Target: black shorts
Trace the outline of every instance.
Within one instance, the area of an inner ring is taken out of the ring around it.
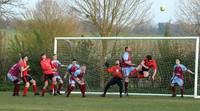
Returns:
[[[144,67],[142,67],[142,71],[149,71],[149,69]]]
[[[33,79],[30,75],[27,75],[22,78],[24,82],[24,83],[29,82]]]
[[[53,74],[48,74],[50,75],[44,75],[44,81],[48,80],[52,81],[52,80],[54,76]]]

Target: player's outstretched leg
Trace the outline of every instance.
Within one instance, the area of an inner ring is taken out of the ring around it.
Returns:
[[[121,80],[120,78],[117,82],[117,84],[119,87],[120,97],[122,97],[123,85],[122,81]]]
[[[105,97],[106,95],[106,93],[110,87],[110,86],[115,84],[116,83],[115,78],[112,78],[106,85],[105,90],[104,88],[104,92],[101,96],[101,97]]]
[[[68,87],[67,93],[66,97],[70,97],[69,96],[74,89],[75,86],[74,86],[70,84]]]

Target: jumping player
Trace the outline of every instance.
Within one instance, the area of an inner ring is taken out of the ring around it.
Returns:
[[[13,96],[19,96],[20,84],[22,82],[19,76],[20,74],[20,62],[22,62],[21,58],[20,60],[9,69],[7,76],[10,81],[14,84]]]
[[[153,68],[154,71],[152,77],[153,81],[155,77],[155,76],[157,73],[157,65],[155,60],[151,58],[153,57],[150,55],[146,55],[140,65],[138,65],[138,67],[133,70],[130,75],[131,76],[138,72],[139,72],[139,75],[137,75],[137,78],[142,78],[149,77],[149,72],[150,68]]]
[[[48,80],[52,81],[51,82],[50,90],[52,93],[52,95],[56,95],[55,91],[54,90],[54,86],[56,82],[56,78],[55,80],[54,75],[55,68],[54,70],[51,63],[51,59],[47,58],[45,53],[44,53],[42,54],[41,55],[41,59],[40,64],[43,71],[44,76],[45,84],[42,90],[41,95],[41,96],[45,96],[44,95],[46,91],[46,89],[48,85]]]
[[[134,67],[132,66],[136,65],[132,63],[132,58],[130,52],[131,52],[131,48],[129,47],[125,47],[125,51],[122,56],[121,67],[122,67],[122,71],[124,75],[125,79],[124,88],[125,86],[125,93],[128,97],[128,88],[129,78],[130,72],[134,70]]]
[[[75,87],[76,82],[78,84],[82,94],[82,97],[87,97],[85,95],[86,87],[84,77],[86,69],[86,66],[84,65],[82,66],[80,66],[82,67],[74,72],[74,73],[70,78],[70,84],[69,82],[70,86],[68,89],[66,97],[70,97],[69,96],[71,92]]]
[[[120,97],[122,97],[123,84],[122,81],[123,76],[121,72],[120,61],[118,60],[117,59],[115,63],[116,65],[112,67],[107,69],[107,72],[112,73],[113,73],[113,77],[107,84],[104,90],[104,94],[103,92],[102,97],[105,97],[106,95],[106,93],[110,86],[117,84],[119,87]]]
[[[78,64],[76,59],[73,59],[72,64],[69,64],[66,70],[66,75],[64,76],[64,80],[66,80],[68,74],[70,74],[69,81],[69,85],[68,83],[67,88],[66,93],[67,91],[67,89],[68,91],[71,86],[71,84],[73,84],[70,78],[72,77],[76,70],[80,69],[80,65]]]
[[[26,95],[30,86],[30,83],[32,83],[34,92],[34,95],[39,95],[38,91],[37,93],[36,81],[28,74],[29,66],[28,64],[27,66],[28,56],[23,56],[22,58],[22,62],[20,62],[20,66],[21,76],[25,84],[24,91],[23,92],[23,96],[27,96]]]
[[[58,80],[59,84],[60,83],[58,88],[57,91],[58,94],[61,95],[60,91],[63,85],[63,81],[60,74],[59,69],[59,67],[63,67],[66,65],[62,65],[60,61],[59,62],[57,54],[54,54],[53,56],[53,60],[51,62],[52,65],[55,70],[54,72],[54,76],[56,80],[56,85]]]
[[[173,77],[171,79],[171,83],[172,97],[176,97],[176,85],[180,86],[181,93],[181,97],[183,97],[184,91],[184,77],[183,73],[186,72],[191,73],[189,74],[194,74],[191,70],[187,69],[186,66],[180,63],[181,62],[180,59],[176,59],[176,65],[174,65],[173,70]]]

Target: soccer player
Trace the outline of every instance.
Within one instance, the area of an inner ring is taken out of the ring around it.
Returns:
[[[55,70],[54,72],[54,76],[56,80],[56,85],[58,80],[59,84],[60,83],[58,88],[57,91],[58,94],[61,95],[60,91],[63,85],[63,81],[60,74],[59,69],[59,67],[63,67],[66,65],[62,65],[60,61],[59,62],[57,54],[54,54],[53,56],[53,60],[51,62],[52,65]]]
[[[146,55],[140,65],[138,65],[138,67],[133,70],[130,75],[131,76],[138,72],[139,72],[139,75],[137,75],[137,78],[144,78],[149,77],[149,72],[150,68],[153,68],[154,71],[152,77],[153,81],[155,77],[155,76],[157,73],[157,65],[155,60],[151,58],[153,57],[150,55]]]
[[[121,67],[122,67],[122,71],[124,75],[125,79],[124,88],[125,86],[125,93],[128,97],[128,88],[129,78],[130,72],[134,70],[134,67],[132,66],[136,65],[132,63],[132,58],[130,52],[131,52],[131,48],[129,47],[125,47],[125,51],[122,56]]]
[[[194,74],[191,70],[187,69],[185,65],[181,64],[181,63],[180,59],[176,59],[176,65],[174,65],[173,70],[173,77],[171,79],[171,83],[172,97],[176,97],[176,85],[180,86],[181,96],[182,97],[183,97],[184,91],[184,77],[183,73],[186,72],[191,73],[189,74]]]
[[[7,74],[8,79],[14,84],[13,96],[19,96],[20,84],[22,82],[19,76],[20,74],[20,66],[21,58],[19,61],[10,68]]]
[[[52,93],[52,95],[56,95],[55,90],[54,92],[54,88],[56,81],[55,77],[54,79],[54,74],[55,68],[54,70],[51,63],[51,59],[47,58],[45,53],[44,53],[42,54],[41,55],[41,59],[40,64],[43,71],[44,76],[45,84],[42,90],[41,95],[41,96],[45,96],[44,95],[46,91],[46,89],[48,85],[48,80],[52,81],[51,82],[50,90]]]
[[[21,75],[20,75],[23,80],[25,84],[24,91],[23,92],[23,96],[27,96],[26,95],[30,86],[30,83],[32,83],[34,92],[34,95],[39,95],[39,93],[37,91],[36,82],[28,73],[29,69],[29,65],[27,65],[28,59],[28,55],[27,57],[26,55],[22,57],[22,62],[20,62],[20,67]]]
[[[68,88],[66,97],[70,97],[69,96],[71,92],[75,87],[75,83],[77,83],[78,84],[82,94],[82,97],[87,97],[85,96],[86,86],[84,78],[85,73],[86,69],[86,66],[84,65],[82,66],[80,66],[82,67],[74,72],[74,73],[70,78],[70,84],[69,82],[70,86],[69,88]]]
[[[66,80],[68,74],[70,74],[70,76],[72,76],[76,70],[80,69],[80,65],[78,64],[76,59],[73,59],[72,64],[69,64],[66,71],[66,75],[64,76],[64,80]],[[71,84],[74,84],[70,82],[75,82],[70,80],[71,77],[69,77],[69,83],[67,87],[67,89],[68,91],[71,86]],[[66,92],[67,92],[67,91],[66,90]]]
[[[122,97],[123,84],[122,81],[123,76],[121,72],[120,61],[118,60],[117,59],[115,63],[116,65],[112,67],[107,69],[107,72],[112,73],[113,73],[113,77],[107,84],[104,90],[104,94],[103,92],[102,97],[105,97],[106,95],[106,93],[110,86],[115,85],[113,84],[117,84],[119,87],[120,97]]]

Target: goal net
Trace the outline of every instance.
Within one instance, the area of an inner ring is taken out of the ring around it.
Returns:
[[[85,78],[87,85],[87,93],[96,94],[101,94],[106,84],[112,76],[112,74],[108,74],[105,70],[107,68],[103,65],[106,61],[113,67],[115,59],[121,59],[122,53],[124,52],[124,48],[127,46],[131,47],[132,51],[131,54],[133,58],[132,62],[135,64],[140,64],[143,59],[145,55],[149,54],[153,56],[157,63],[158,69],[157,74],[154,81],[150,79],[146,78],[141,79],[135,78],[130,78],[129,87],[129,95],[146,95],[171,96],[170,81],[172,75],[173,67],[175,64],[175,59],[178,58],[182,60],[181,63],[187,66],[187,68],[192,70],[196,75],[192,75],[187,73],[184,74],[184,92],[185,96],[189,96],[193,97],[198,98],[200,97],[200,88],[198,74],[198,67],[199,45],[199,37],[55,37],[54,46],[54,53],[58,55],[59,60],[64,64],[70,64],[73,58],[77,59],[80,65],[85,64],[87,67]],[[118,87],[114,85],[109,90],[109,94],[118,94]],[[65,73],[65,68],[62,68],[60,72]],[[180,94],[178,87],[177,94]],[[152,70],[150,70],[150,75],[152,75]]]

